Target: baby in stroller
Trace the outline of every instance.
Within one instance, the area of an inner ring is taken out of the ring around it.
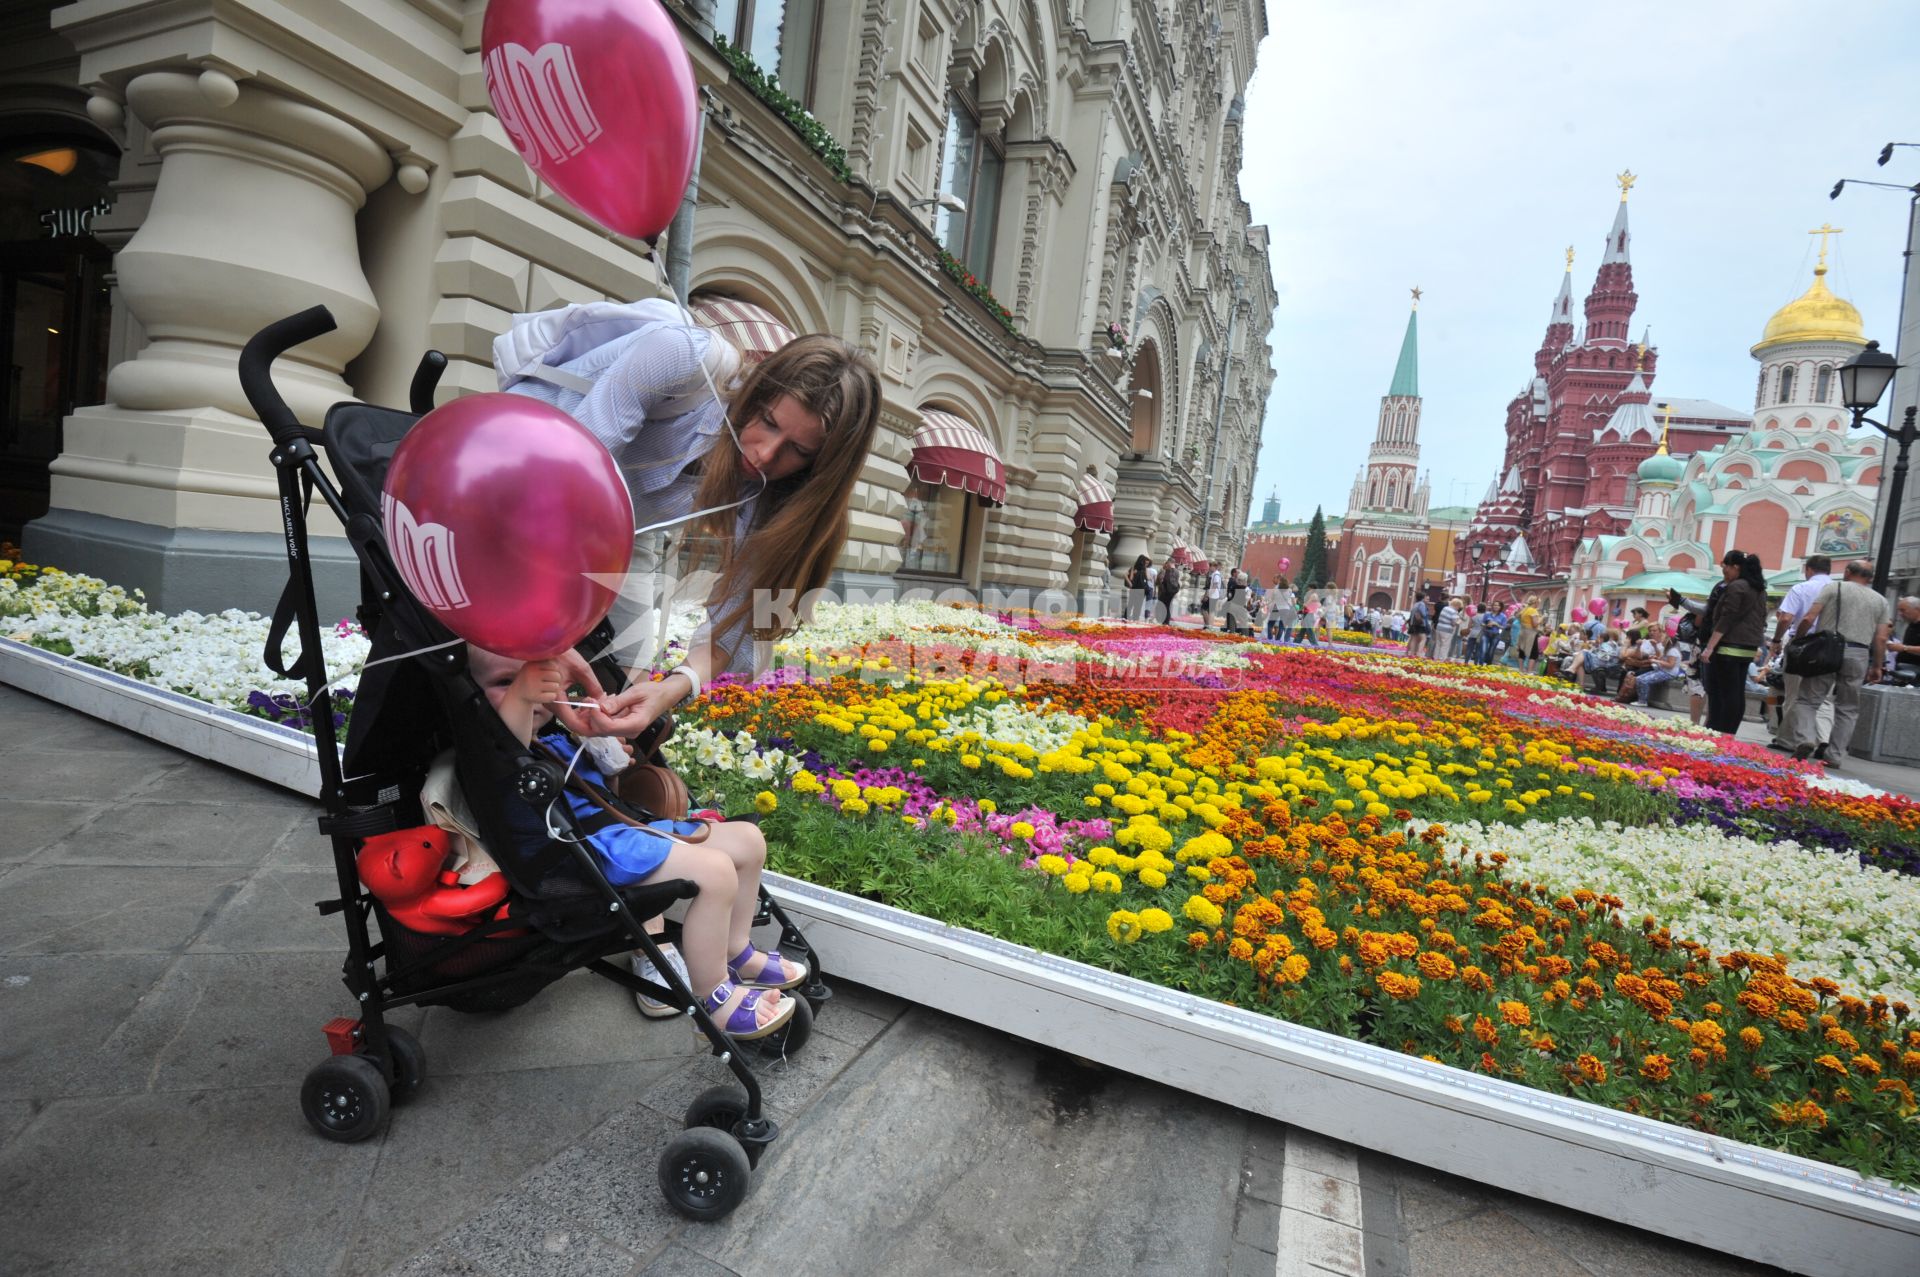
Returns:
[[[681,941],[691,986],[721,1027],[737,1040],[757,1039],[780,1031],[794,1014],[795,1003],[781,992],[805,983],[811,974],[806,964],[778,953],[758,951],[750,940],[767,844],[757,826],[748,821],[639,820],[613,795],[610,781],[575,740],[553,720],[552,704],[565,701],[567,680],[558,660],[521,661],[469,645],[469,671],[516,739],[569,770],[565,796],[608,880],[617,887],[671,878],[691,881],[699,887],[683,919]],[[515,836],[542,843],[554,834],[549,827],[514,828]]]

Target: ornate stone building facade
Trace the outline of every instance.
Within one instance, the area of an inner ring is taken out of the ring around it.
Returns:
[[[1181,542],[1237,557],[1271,373],[1266,341],[1274,299],[1265,237],[1238,191],[1245,89],[1267,21],[1262,0],[693,0],[673,12],[708,102],[691,257],[691,292],[759,307],[770,324],[837,334],[871,351],[884,379],[883,432],[860,483],[841,579],[880,590],[915,584],[1105,590],[1113,564]],[[442,398],[494,387],[490,345],[515,312],[662,292],[662,270],[635,244],[595,227],[532,176],[488,103],[479,60],[483,0],[318,0],[305,4],[103,2],[10,9],[0,61],[0,131],[14,156],[70,148],[93,181],[63,193],[8,187],[6,197],[49,216],[69,283],[51,300],[82,329],[58,355],[63,395],[43,394],[40,455],[18,456],[10,507],[32,553],[142,587],[165,609],[269,602],[284,571],[263,436],[240,397],[234,368],[241,343],[266,321],[324,301],[341,327],[281,366],[289,400],[308,421],[349,396],[399,405],[423,349],[447,352]],[[953,468],[914,462],[933,429],[944,448],[970,431],[1005,504],[952,485]],[[352,584],[342,542],[320,546],[341,599]]]

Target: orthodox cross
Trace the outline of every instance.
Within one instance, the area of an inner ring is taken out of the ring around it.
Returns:
[[[1621,188],[1621,203],[1627,202],[1629,190],[1637,182],[1638,178],[1628,170],[1621,173],[1616,179]]]
[[[1824,223],[1822,227],[1807,232],[1811,235],[1817,235],[1821,236],[1818,265],[1821,270],[1825,269],[1829,243],[1829,237],[1834,234],[1843,233],[1844,228],[1834,228],[1828,223]]]
[[[1575,248],[1570,244],[1565,250],[1566,266],[1566,270],[1570,273],[1575,256]]]

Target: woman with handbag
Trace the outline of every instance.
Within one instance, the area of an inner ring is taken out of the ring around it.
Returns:
[[[1766,644],[1767,593],[1763,567],[1757,555],[1731,550],[1724,556],[1722,564],[1726,587],[1713,607],[1711,635],[1702,652],[1703,678],[1708,694],[1708,729],[1728,735],[1736,734],[1745,713],[1747,672],[1758,651]]]
[[[1144,554],[1140,554],[1127,574],[1124,581],[1126,602],[1124,615],[1127,620],[1147,619],[1148,596],[1153,574],[1151,560]]]

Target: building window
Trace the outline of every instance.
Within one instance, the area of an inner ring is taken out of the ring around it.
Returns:
[[[938,233],[944,247],[983,283],[990,279],[1000,193],[1004,171],[1004,139],[981,131],[976,107],[978,83],[977,78],[966,95],[951,91],[947,95],[948,114],[940,174],[940,193],[956,195],[965,205],[965,212],[941,209]]]
[[[1832,366],[1823,364],[1818,367],[1815,397],[1815,402],[1822,403],[1827,403],[1831,392],[1832,372]]]
[[[1781,369],[1778,401],[1782,403],[1792,402],[1794,382],[1794,367],[1786,366]]]
[[[821,0],[718,0],[714,20],[715,30],[744,52],[786,92],[803,106],[810,107],[817,48]]]
[[[962,575],[972,498],[960,489],[913,479],[906,490],[906,511],[903,521],[903,571],[923,575],[958,577]]]

